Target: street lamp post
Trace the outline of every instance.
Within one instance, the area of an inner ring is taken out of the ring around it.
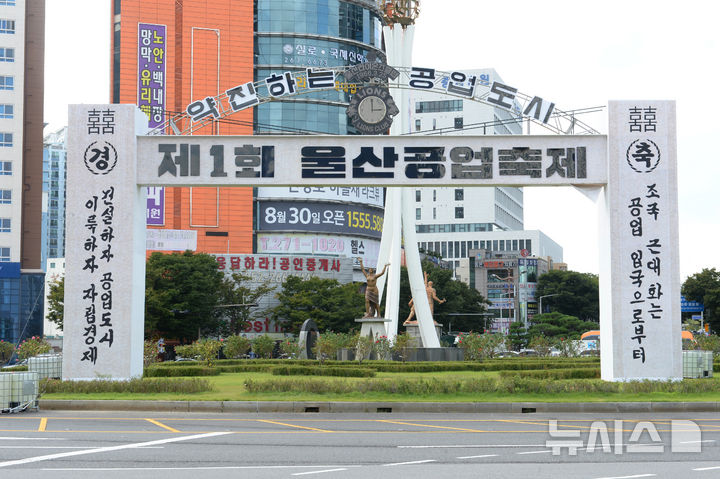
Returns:
[[[556,296],[560,294],[558,293],[554,294],[552,294],[540,296],[539,299],[539,313],[542,314],[543,314],[542,305],[542,299],[548,297]]]

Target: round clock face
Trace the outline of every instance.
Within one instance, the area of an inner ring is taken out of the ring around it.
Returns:
[[[361,120],[369,124],[376,124],[380,122],[385,118],[387,111],[387,107],[385,101],[378,96],[370,95],[361,100],[357,108],[357,112]]]

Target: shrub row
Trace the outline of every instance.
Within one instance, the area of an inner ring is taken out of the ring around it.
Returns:
[[[284,392],[326,394],[371,393],[375,392],[419,396],[435,394],[484,394],[488,393],[511,394],[529,393],[543,394],[592,393],[608,394],[615,393],[635,394],[664,392],[685,394],[717,392],[718,386],[716,381],[699,379],[674,382],[660,382],[650,381],[621,383],[617,382],[608,382],[596,379],[550,380],[515,376],[506,376],[499,378],[486,377],[469,379],[426,378],[395,379],[391,380],[377,379],[369,379],[365,381],[334,381],[317,378],[304,378],[259,380],[245,379],[245,387],[251,393],[270,392]]]
[[[376,377],[376,372],[374,369],[364,368],[350,368],[346,367],[342,368],[328,367],[291,366],[278,366],[271,369],[272,375],[293,376],[325,376],[348,377]]]
[[[481,363],[475,362],[416,362],[404,363],[388,361],[371,361],[363,363],[363,368],[381,372],[399,373],[416,372],[422,373],[460,371],[522,371],[545,370],[586,369],[597,369],[597,364],[583,361],[577,362],[568,360],[551,362],[547,361],[499,362],[490,361]],[[292,367],[305,368],[309,370],[318,370],[325,369],[329,366],[336,369],[357,369],[358,362],[338,361],[325,362],[326,366],[319,366],[317,362],[309,360],[293,362],[280,360],[272,361],[242,361],[231,360],[227,361],[219,361],[216,366],[211,368],[199,365],[203,363],[180,362],[185,365],[181,367],[169,366],[153,366],[145,370],[145,377],[209,376],[224,373],[262,372],[272,372],[273,368],[282,367],[287,368]],[[329,375],[309,372],[304,375]],[[596,377],[587,372],[587,377]],[[537,377],[552,377],[541,375]]]
[[[202,366],[196,366],[179,368],[169,367],[158,367],[146,368],[144,371],[144,377],[180,377],[203,376],[215,376],[220,374],[221,370],[218,368]]]
[[[518,371],[513,371],[505,373],[505,375],[509,375],[527,378],[548,379],[558,380],[569,379],[599,379],[601,374],[600,369],[594,368],[575,368],[571,369],[550,369],[540,370]]]
[[[208,380],[196,378],[190,379],[133,379],[129,381],[111,381],[105,380],[83,381],[77,381],[49,379],[41,380],[40,389],[44,394],[57,393],[182,393],[194,393],[212,391],[213,387]]]

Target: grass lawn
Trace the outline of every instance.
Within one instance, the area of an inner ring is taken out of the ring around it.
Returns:
[[[213,391],[189,394],[153,393],[140,394],[120,393],[102,393],[82,394],[58,393],[43,395],[42,399],[117,399],[150,400],[201,401],[363,401],[400,402],[522,402],[526,401],[547,402],[608,402],[619,401],[623,402],[646,401],[662,402],[673,401],[720,401],[720,378],[704,379],[703,382],[710,381],[713,385],[708,392],[691,393],[683,392],[662,392],[626,393],[600,392],[596,393],[574,392],[560,394],[554,393],[518,393],[512,394],[500,392],[448,394],[406,394],[382,392],[354,392],[342,394],[321,394],[305,392],[266,392],[252,393],[247,391],[244,385],[247,378],[256,381],[282,380],[287,381],[309,381],[307,377],[279,377],[265,372],[259,373],[229,373],[205,378],[213,385]],[[426,373],[409,372],[399,373],[380,373],[373,379],[359,378],[315,377],[311,380],[332,382],[337,381],[356,382],[382,380],[392,382],[411,379],[431,381],[436,379],[441,380],[468,380],[482,378],[497,380],[502,378],[502,372],[451,371]]]

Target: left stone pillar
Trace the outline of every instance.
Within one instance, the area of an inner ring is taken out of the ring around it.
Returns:
[[[144,299],[145,285],[145,191],[137,186],[137,136],[146,131],[147,117],[133,105],[109,105],[71,105],[69,111],[67,157],[66,244],[63,355],[63,379],[127,379],[143,376]]]

